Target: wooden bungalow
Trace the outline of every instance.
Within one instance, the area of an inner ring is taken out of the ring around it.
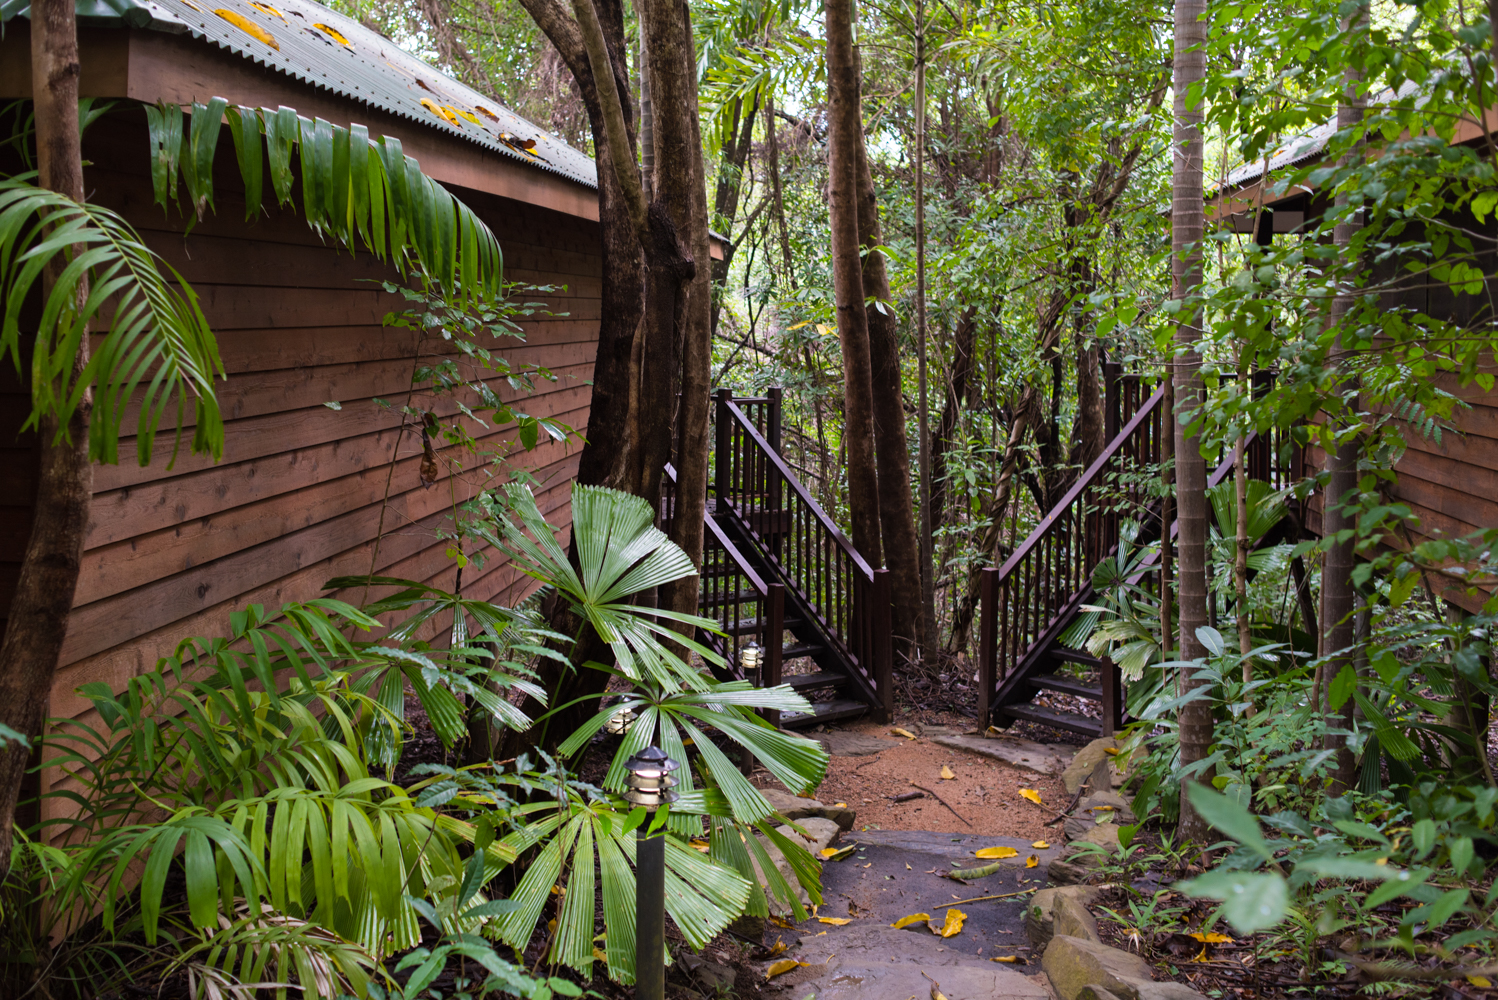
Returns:
[[[1454,375],[1442,376],[1436,384],[1462,401],[1439,441],[1411,427],[1403,434],[1405,449],[1395,468],[1398,478],[1388,492],[1392,500],[1406,504],[1419,519],[1420,529],[1411,533],[1412,542],[1434,537],[1459,537],[1498,525],[1498,388],[1487,392],[1474,383],[1463,386]],[[1291,171],[1321,160],[1325,146],[1335,132],[1335,121],[1331,121],[1274,149],[1268,160],[1242,165],[1231,172],[1217,197],[1208,204],[1209,216],[1240,233],[1250,234],[1259,218],[1258,241],[1264,244],[1300,231],[1329,207],[1326,195],[1308,186],[1288,186],[1280,180]],[[1498,215],[1479,220],[1467,214],[1459,222],[1462,228],[1486,241],[1478,260],[1487,279],[1481,294],[1465,294],[1421,276],[1400,278],[1397,259],[1379,265],[1375,277],[1386,286],[1383,302],[1466,328],[1489,327],[1498,319]],[[1477,612],[1485,598],[1469,592],[1468,582],[1452,578],[1442,597],[1469,611]],[[1452,141],[1467,144],[1482,141],[1483,129],[1471,120],[1460,124]],[[1307,528],[1319,534],[1321,499],[1319,493],[1311,498],[1306,513]],[[1320,467],[1325,457],[1316,449],[1303,456],[1312,469]]]
[[[390,40],[310,0],[203,0],[80,0],[81,91],[117,103],[87,130],[83,145],[89,198],[122,214],[195,289],[218,342],[229,378],[218,387],[227,430],[223,461],[182,453],[169,468],[170,433],[147,468],[135,464],[133,441],[121,441],[121,464],[98,467],[84,565],[52,701],[53,715],[73,718],[90,707],[74,691],[85,682],[104,681],[118,688],[190,635],[225,635],[229,614],[253,602],[271,607],[325,595],[324,582],[339,575],[376,573],[420,580],[451,589],[457,570],[436,530],[476,488],[470,477],[422,483],[423,436],[400,412],[410,393],[419,340],[410,330],[381,324],[405,303],[370,280],[396,278],[393,268],[324,242],[288,208],[246,223],[242,187],[226,129],[215,166],[216,210],[188,231],[187,218],[154,205],[146,105],[227,99],[231,105],[295,108],[301,115],[397,138],[425,171],[475,211],[500,239],[507,280],[557,288],[525,298],[545,301],[551,314],[524,321],[524,335],[494,345],[514,365],[545,366],[557,375],[528,394],[504,390],[517,409],[576,428],[577,436],[524,451],[511,429],[473,430],[539,480],[538,499],[553,524],[569,525],[569,490],[588,416],[600,310],[601,257],[596,180],[592,159],[396,47]],[[0,616],[5,615],[28,534],[38,455],[35,436],[18,434],[29,404],[12,370],[0,376]],[[30,92],[29,31],[21,0],[1,6],[0,99],[27,98]],[[462,577],[464,595],[506,603],[521,599],[534,583],[493,559]]]

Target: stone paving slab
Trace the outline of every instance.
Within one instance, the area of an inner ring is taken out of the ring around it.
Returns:
[[[1046,867],[1063,852],[1060,825],[1047,840],[1050,846],[1044,849],[1032,848],[1032,841],[1009,837],[906,831],[871,830],[844,834],[841,844],[860,843],[936,855],[949,860],[966,859],[966,868],[988,863],[974,857],[973,852],[983,847],[1008,846],[1019,852],[1017,857],[1002,860],[1007,867],[1023,868],[1030,854],[1039,857],[1039,868],[1029,870],[1034,878],[1041,878]]]
[[[1070,747],[1050,746],[1016,738],[991,738],[973,735],[952,733],[930,735],[931,741],[940,745],[973,753],[1046,775],[1059,774],[1066,768],[1074,753]]]
[[[847,966],[831,970],[825,975],[802,984],[789,985],[783,992],[800,1000],[812,997],[816,1000],[928,1000],[932,983],[914,965],[891,965],[882,967]],[[947,1000],[1049,1000],[1050,994],[1046,987],[1017,972],[997,966],[966,965],[931,970]]]

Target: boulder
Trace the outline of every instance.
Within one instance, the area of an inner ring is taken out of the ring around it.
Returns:
[[[682,955],[683,964],[697,982],[716,995],[732,991],[736,978],[736,971],[729,967],[705,959],[689,952]]]
[[[1171,981],[1160,982],[1136,983],[1137,995],[1131,1000],[1206,1000],[1203,995],[1185,985]],[[1121,996],[1119,1000],[1126,1000]]]
[[[1042,960],[1042,967],[1061,1000],[1078,1000],[1084,988],[1098,986],[1117,995],[1122,1000],[1139,1000],[1138,984],[1153,982],[1149,965],[1139,956],[1103,945],[1094,941],[1059,934],[1053,937]]]
[[[1117,824],[1132,824],[1136,822],[1136,818],[1127,800],[1111,789],[1100,791],[1093,791],[1087,794],[1079,801],[1074,814],[1092,816],[1096,821],[1104,811],[1111,811],[1113,822]]]
[[[1047,881],[1055,886],[1070,886],[1084,883],[1093,876],[1093,871],[1088,867],[1065,858],[1061,858],[1051,862],[1047,869]]]
[[[1054,916],[1058,899],[1067,896],[1085,909],[1096,897],[1099,891],[1093,887],[1078,885],[1066,885],[1042,889],[1034,895],[1026,909],[1023,923],[1025,931],[1031,943],[1034,955],[1039,958],[1055,932]]]
[[[1101,943],[1097,921],[1088,908],[1075,894],[1061,893],[1054,901],[1052,909],[1053,935],[1059,935],[1090,940]]]
[[[1096,845],[1102,847],[1111,854],[1116,853],[1120,845],[1120,838],[1117,824],[1108,823],[1095,825],[1084,833],[1076,842]]]
[[[778,827],[777,832],[803,846],[814,855],[831,844],[840,833],[838,823],[819,816],[809,816],[793,821],[804,832],[806,836],[786,824]],[[765,837],[760,836],[760,841],[772,862],[789,885],[793,887],[804,906],[808,901],[805,891],[799,886],[794,872],[778,848]],[[784,917],[792,913],[791,908],[767,890],[766,894],[771,914]],[[756,858],[751,854],[751,861],[762,886],[766,886],[767,882]],[[756,939],[760,936],[754,932],[752,924],[745,923],[744,936]],[[764,926],[760,921],[760,935]]]
[[[842,831],[851,830],[856,820],[856,812],[844,804],[827,805],[816,799],[798,796],[783,789],[761,789],[760,793],[774,809],[787,819],[796,822],[809,818],[819,818],[828,819],[836,823]]]
[[[1078,1000],[1123,1000],[1119,996],[1103,987],[1094,984],[1090,984],[1083,987],[1078,996]]]
[[[1105,787],[1111,788],[1111,756],[1105,751],[1118,748],[1118,741],[1113,737],[1102,737],[1093,741],[1078,751],[1062,774],[1062,780],[1069,794],[1075,795],[1085,782],[1089,784],[1094,772],[1099,770],[1099,764],[1109,763],[1109,770],[1104,772],[1109,775],[1110,779]],[[1093,790],[1103,790],[1095,786]]]

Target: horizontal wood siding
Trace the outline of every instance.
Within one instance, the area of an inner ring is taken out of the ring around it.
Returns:
[[[182,449],[170,466],[175,427],[158,433],[150,466],[137,465],[135,438],[121,440],[121,465],[98,467],[84,563],[52,703],[53,715],[79,718],[90,706],[74,692],[83,683],[100,680],[118,688],[189,636],[225,634],[230,613],[252,602],[273,606],[325,595],[323,584],[332,577],[373,572],[454,586],[457,566],[435,534],[484,483],[482,474],[446,477],[421,485],[421,429],[399,413],[408,400],[418,337],[381,320],[404,302],[368,279],[395,280],[394,270],[365,254],[352,255],[325,244],[289,209],[247,224],[230,142],[223,136],[216,172],[216,209],[185,235],[186,221],[174,210],[168,219],[153,202],[143,114],[130,108],[93,125],[85,140],[86,184],[93,199],[122,213],[193,287],[216,334],[228,377],[218,391],[226,421],[224,457],[218,464]],[[513,364],[551,368],[557,380],[538,380],[533,395],[504,388],[500,395],[524,412],[560,421],[582,433],[587,420],[598,325],[601,272],[596,223],[473,191],[457,192],[500,236],[508,280],[559,287],[552,293],[520,293],[524,301],[545,301],[553,314],[523,321],[524,336],[486,344]],[[0,438],[6,487],[0,494],[0,610],[8,605],[25,540],[35,476],[35,442],[15,434],[27,408],[22,387],[13,378],[0,382]],[[523,451],[510,430],[470,426],[473,435],[543,482],[537,497],[552,524],[566,529],[580,437]],[[463,593],[509,603],[522,599],[535,584],[496,557],[463,573]],[[454,400],[409,399],[446,416],[457,412]],[[422,348],[431,357],[456,350],[430,337]],[[475,464],[470,457],[438,448],[438,456]],[[358,603],[364,594],[337,595]]]

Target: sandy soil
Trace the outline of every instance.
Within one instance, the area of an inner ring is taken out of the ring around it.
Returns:
[[[857,828],[972,833],[1060,841],[1060,825],[1045,826],[1054,814],[1018,796],[1019,788],[1038,790],[1043,802],[1060,810],[1068,800],[1058,776],[1046,777],[1032,771],[932,743],[923,737],[913,741],[891,736],[898,741],[874,756],[833,756],[827,777],[817,794],[821,802],[847,802],[857,813]],[[892,802],[890,797],[914,790],[912,782],[937,794],[952,810],[928,797],[900,803]],[[860,722],[845,728],[871,735],[890,737],[891,726]],[[957,776],[952,780],[941,778],[943,765]]]

